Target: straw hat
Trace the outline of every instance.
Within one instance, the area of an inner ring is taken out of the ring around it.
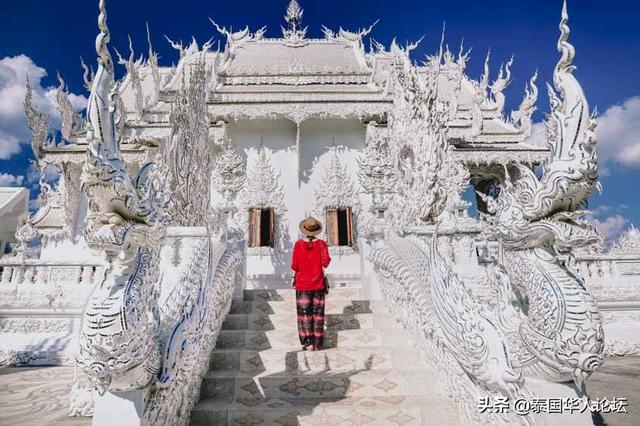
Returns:
[[[300,222],[299,227],[300,231],[304,236],[309,237],[314,237],[321,233],[322,229],[322,225],[320,221],[310,216]]]

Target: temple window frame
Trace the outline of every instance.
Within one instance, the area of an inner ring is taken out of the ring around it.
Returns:
[[[327,245],[331,248],[354,248],[355,233],[353,225],[354,217],[353,208],[350,206],[341,206],[339,207],[328,207],[324,209],[324,215],[326,227],[326,231]]]
[[[247,241],[247,245],[249,249],[257,250],[264,249],[273,249],[275,246],[275,228],[276,224],[275,209],[269,206],[263,207],[252,207],[247,210],[248,218]],[[256,227],[258,228],[258,232],[255,231]],[[265,221],[268,226],[265,227]]]

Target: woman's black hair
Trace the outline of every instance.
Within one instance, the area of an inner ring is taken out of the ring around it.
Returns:
[[[312,250],[313,246],[312,242],[315,240],[315,237],[311,236],[307,236],[307,250]]]

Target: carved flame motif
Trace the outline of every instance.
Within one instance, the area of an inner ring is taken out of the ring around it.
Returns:
[[[223,196],[227,202],[232,201],[233,197],[242,189],[246,181],[246,161],[226,136],[219,143],[221,150],[217,155],[214,162],[214,173],[212,177],[214,185]]]
[[[396,172],[388,138],[380,134],[376,129],[376,125],[372,122],[367,127],[367,143],[363,152],[358,158],[358,177],[361,185],[365,192],[372,194],[373,205],[379,207],[387,207],[390,196],[394,191],[396,183]]]
[[[283,37],[289,41],[289,45],[293,47],[304,45],[307,29],[306,27],[301,30],[301,22],[304,11],[296,0],[291,0],[287,8],[285,19],[289,26],[288,30],[283,27],[282,28]]]
[[[62,120],[61,133],[63,138],[68,141],[73,142],[75,134],[79,131],[82,124],[80,116],[76,114],[69,99],[69,94],[66,88],[66,84],[62,78],[58,73],[59,86],[56,95],[58,106],[61,114]]]
[[[27,81],[24,103],[25,114],[27,119],[27,124],[32,133],[31,146],[37,160],[42,156],[42,151],[48,143],[49,120],[47,115],[35,108],[32,103],[32,90],[29,82]]]
[[[426,223],[433,223],[443,213],[446,203],[446,191],[438,175],[446,158],[447,144],[446,133],[448,117],[448,111],[445,105],[437,101],[437,80],[438,68],[442,59],[442,49],[439,55],[430,59],[430,68],[426,76],[419,75],[417,68],[410,62],[409,53],[413,46],[401,50],[394,42],[391,47],[396,61],[395,77],[400,94],[396,96],[391,121],[391,134],[396,144],[395,153],[397,160],[398,179],[397,192],[393,202],[397,208],[394,208],[394,221],[398,229],[403,229],[409,226]]]
[[[164,163],[168,166],[169,188],[173,195],[170,211],[173,222],[182,226],[204,226],[210,202],[210,183],[212,164],[211,153],[208,137],[209,128],[206,113],[206,71],[204,59],[200,58],[192,65],[188,84],[183,75],[182,89],[178,94],[176,101],[172,106],[169,120],[172,127],[171,139],[165,146],[163,151]]]

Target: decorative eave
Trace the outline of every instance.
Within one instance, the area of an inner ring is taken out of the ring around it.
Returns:
[[[300,123],[306,120],[315,118],[322,119],[332,118],[345,119],[355,119],[364,120],[369,117],[385,117],[390,109],[390,102],[381,100],[377,101],[354,102],[332,101],[320,102],[289,102],[267,103],[245,103],[239,102],[214,104],[209,106],[209,118],[211,122],[224,121],[233,121],[243,119],[271,119],[282,118],[290,120],[296,123]]]
[[[534,146],[522,143],[465,143],[457,144],[453,141],[453,154],[454,158],[466,164],[485,165],[496,164],[505,165],[517,163],[522,164],[541,164],[548,160],[550,153],[548,148]]]
[[[46,164],[71,164],[75,166],[80,166],[84,164],[86,160],[87,144],[70,144],[53,148],[49,148],[43,151],[42,162]],[[126,163],[131,164],[135,163],[139,164],[148,160],[148,147],[138,144],[122,143],[120,147],[121,152]]]

